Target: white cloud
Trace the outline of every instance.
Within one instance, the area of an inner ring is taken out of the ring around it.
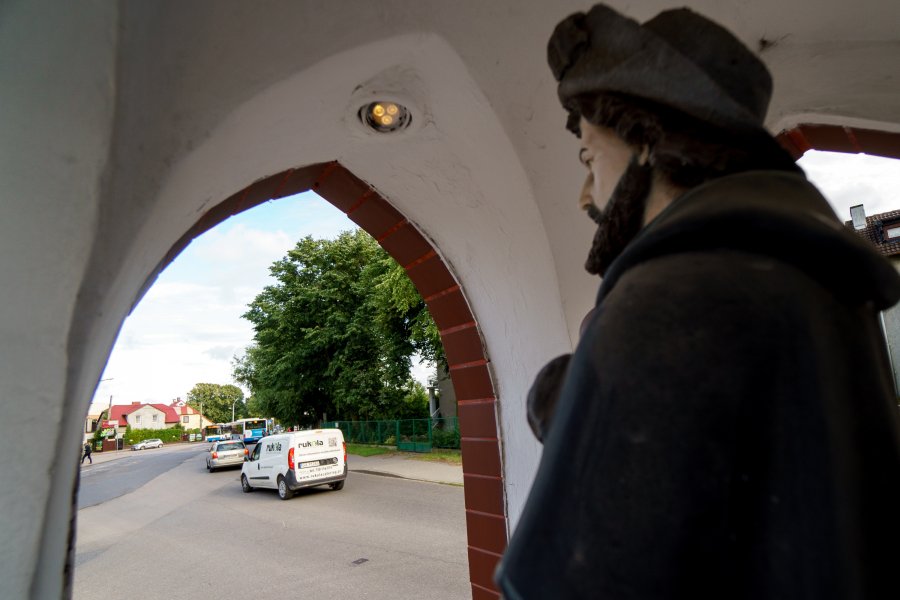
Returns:
[[[818,187],[842,221],[850,221],[849,206],[863,204],[868,215],[900,209],[900,161],[886,158],[861,154],[852,154],[809,151],[797,162],[806,172],[809,179]]]

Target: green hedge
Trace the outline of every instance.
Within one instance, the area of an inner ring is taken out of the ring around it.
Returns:
[[[447,449],[460,449],[460,434],[458,429],[446,430],[435,428],[432,432],[433,441],[432,442],[433,447]]]
[[[200,433],[200,429],[185,430],[179,425],[166,429],[132,429],[129,425],[126,429],[124,440],[125,445],[131,445],[146,439],[157,438],[161,440],[165,443],[182,442],[182,435],[186,433]]]

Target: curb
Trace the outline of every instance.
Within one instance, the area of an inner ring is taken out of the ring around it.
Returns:
[[[409,477],[390,472],[367,469],[354,469],[350,468],[348,471],[358,473],[372,475],[395,478],[411,481],[431,483],[456,487],[463,487],[463,483],[450,482],[437,480]]]

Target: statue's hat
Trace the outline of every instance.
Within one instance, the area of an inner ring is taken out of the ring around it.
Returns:
[[[762,128],[772,91],[772,78],[762,61],[728,30],[689,9],[666,10],[643,24],[622,15],[606,5],[597,4],[589,12],[572,14],[557,25],[548,44],[548,61],[558,84],[558,95],[564,107],[572,112],[576,97],[594,94],[615,94],[639,98],[674,109],[717,127],[738,131],[758,130]]]

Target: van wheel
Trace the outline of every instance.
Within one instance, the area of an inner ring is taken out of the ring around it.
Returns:
[[[279,476],[278,481],[278,493],[279,497],[283,500],[289,500],[293,496],[293,492],[289,489],[285,480],[282,476]]]
[[[345,480],[341,480],[341,481],[330,484],[331,489],[336,491],[341,490],[343,489],[345,482]]]
[[[242,475],[241,478],[241,482],[242,490],[244,493],[248,493],[252,492],[254,488],[250,486],[247,478],[246,475]]]

